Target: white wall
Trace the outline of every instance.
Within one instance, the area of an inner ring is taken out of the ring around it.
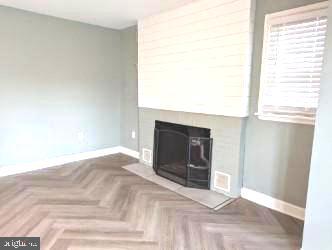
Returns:
[[[138,61],[139,67],[138,76],[139,80],[139,107],[143,107],[168,110],[231,116],[244,117],[248,115],[249,88],[249,81],[251,58],[252,28],[254,8],[252,0],[200,0],[184,6],[180,8],[141,20],[138,24],[138,45],[139,57]]]
[[[332,104],[332,86],[331,84],[332,78],[332,2],[331,0],[329,2],[329,16],[327,46],[327,51],[325,55],[324,72],[322,78],[320,99],[316,122],[314,140],[309,182],[306,214],[302,250],[332,250],[332,217],[331,213],[332,207],[332,187],[331,183],[332,177],[332,160],[331,155],[332,129],[332,118],[331,114]]]

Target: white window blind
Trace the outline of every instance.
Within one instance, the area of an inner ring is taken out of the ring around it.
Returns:
[[[314,123],[319,98],[321,77],[323,62],[327,24],[327,4],[324,2],[318,4],[307,6],[300,8],[273,14],[266,16],[265,27],[264,49],[262,63],[261,85],[258,109],[258,114],[261,119],[310,124]]]

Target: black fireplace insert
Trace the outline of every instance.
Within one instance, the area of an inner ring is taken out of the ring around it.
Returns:
[[[203,189],[210,189],[211,160],[212,158],[212,138],[210,138],[210,129],[189,126],[165,122],[159,121],[155,121],[154,140],[154,152],[153,167],[155,172],[159,175],[171,180],[184,186]]]

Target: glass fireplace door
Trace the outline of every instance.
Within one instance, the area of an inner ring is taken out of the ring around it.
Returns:
[[[176,131],[168,130],[163,130],[155,129],[155,141],[157,138],[158,142],[155,154],[158,156],[154,165],[159,167],[155,169],[158,173],[166,178],[171,179],[176,182],[182,185],[186,185],[187,172],[188,152],[188,143],[189,137],[186,135]]]
[[[212,140],[209,129],[189,126],[178,124],[156,121],[154,133],[154,142],[153,167],[156,174],[173,181],[184,186],[203,189],[210,189],[210,174],[212,154]]]
[[[187,175],[187,186],[190,187],[201,188],[205,188],[209,189],[210,183],[211,156],[212,138],[193,137],[189,137],[189,151]]]

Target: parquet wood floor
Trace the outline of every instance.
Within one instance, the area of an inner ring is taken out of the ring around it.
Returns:
[[[251,250],[258,249],[267,250],[300,249],[302,223],[294,219],[241,199],[218,211],[214,211],[199,204],[125,170],[122,166],[136,162],[136,160],[121,154],[79,162],[19,175],[0,178],[0,236],[34,236],[41,237],[42,249],[60,250],[67,249],[76,250],[80,249],[93,250],[113,249],[118,250],[148,250],[153,249],[178,250],[182,249],[191,250]]]

